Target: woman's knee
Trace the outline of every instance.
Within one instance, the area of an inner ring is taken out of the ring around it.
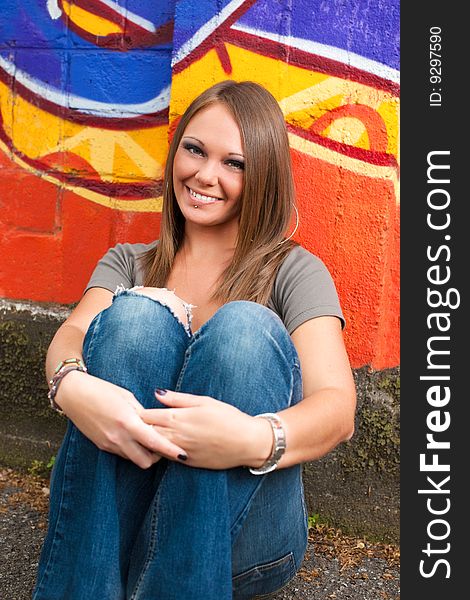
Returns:
[[[174,293],[164,289],[152,288],[131,288],[118,291],[114,297],[112,305],[97,315],[90,325],[84,340],[84,353],[88,355],[98,347],[114,356],[120,353],[135,355],[139,353],[154,352],[163,348],[174,347],[178,352],[185,351],[189,336],[188,318],[184,303]]]
[[[284,364],[289,368],[299,363],[296,351],[291,339],[280,318],[270,309],[262,305],[248,301],[234,301],[224,305],[206,325],[202,332],[206,343],[206,350],[210,347],[219,366],[228,368],[236,366],[245,368],[254,368],[261,363]]]
[[[220,308],[211,320],[207,324],[207,333],[217,340],[217,345],[224,346],[236,344],[248,351],[256,351],[262,347],[270,346],[285,347],[289,354],[292,347],[292,341],[280,318],[269,308],[251,301],[232,301]]]
[[[268,329],[273,335],[283,335],[287,333],[281,319],[271,310],[267,307],[254,302],[241,300],[242,301],[233,301],[223,305],[209,322],[211,328],[216,328],[220,330],[230,332],[230,335],[243,331],[244,335],[258,335],[260,331]]]

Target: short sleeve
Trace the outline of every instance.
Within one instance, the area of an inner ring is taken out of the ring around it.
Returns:
[[[300,246],[296,246],[285,259],[277,273],[269,306],[278,314],[290,334],[298,327],[306,321],[319,316],[335,316],[339,318],[344,329],[345,323],[338,296],[333,280],[325,264],[317,257]]]
[[[103,257],[98,262],[84,291],[84,292],[93,287],[102,287],[114,293],[119,285],[128,288],[142,284],[142,275],[136,266],[136,257],[144,252],[151,246],[146,244],[138,244],[120,243],[109,249]]]

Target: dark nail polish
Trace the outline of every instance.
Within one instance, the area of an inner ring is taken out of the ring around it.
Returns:
[[[157,394],[162,396],[166,394],[168,390],[164,389],[157,388],[156,391]]]
[[[185,461],[187,460],[188,456],[185,454],[179,454],[177,458],[180,460]]]

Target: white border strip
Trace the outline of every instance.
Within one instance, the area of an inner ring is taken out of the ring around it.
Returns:
[[[134,118],[140,115],[150,114],[161,111],[169,106],[170,94],[170,86],[168,86],[156,97],[146,102],[139,104],[124,104],[108,103],[90,100],[79,96],[59,92],[55,89],[22,71],[16,68],[15,64],[0,56],[0,68],[2,68],[30,91],[37,95],[50,101],[59,106],[75,109],[81,113],[89,114],[100,117],[113,118]]]
[[[317,55],[343,63],[378,76],[398,84],[400,80],[400,71],[378,62],[339,48],[300,38],[272,33],[237,24],[233,24],[232,29],[253,35],[259,37],[275,41],[287,46],[290,46],[309,53]]]

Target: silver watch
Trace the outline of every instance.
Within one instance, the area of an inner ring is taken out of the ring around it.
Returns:
[[[286,449],[286,437],[285,432],[281,418],[276,413],[264,413],[255,416],[258,418],[265,418],[271,425],[273,433],[273,445],[271,454],[262,466],[258,468],[249,468],[250,473],[257,475],[262,475],[270,472],[276,469],[280,460]]]

